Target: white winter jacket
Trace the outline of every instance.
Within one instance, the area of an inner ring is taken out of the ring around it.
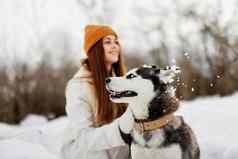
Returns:
[[[78,72],[74,76],[68,83],[66,89],[66,112],[69,119],[69,124],[65,130],[63,146],[61,150],[61,155],[62,159],[128,159],[129,154],[128,147],[121,138],[118,126],[118,118],[109,124],[104,125],[100,127],[94,127],[94,120],[95,108],[97,103],[97,99],[95,93],[93,84],[93,80],[91,74],[85,66],[81,66]]]

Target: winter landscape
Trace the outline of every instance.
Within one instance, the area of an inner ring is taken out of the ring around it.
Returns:
[[[119,34],[128,69],[144,64],[155,64],[161,66],[176,65],[181,68],[181,78],[177,88],[177,97],[181,100],[180,108],[177,114],[182,115],[193,129],[197,137],[201,152],[201,159],[238,159],[238,81],[238,4],[236,0],[175,0],[158,1],[154,0],[139,1],[133,0],[129,1],[113,0],[69,0],[65,1],[53,0],[26,1],[18,0],[0,0],[0,141],[0,159],[59,159],[59,153],[62,142],[63,131],[69,122],[65,112],[65,87],[67,82],[78,69],[79,60],[85,57],[82,45],[84,41],[83,36],[83,28],[88,24],[107,24],[112,26]]]
[[[237,123],[238,117],[237,113],[238,109],[237,107],[238,101],[238,94],[236,94],[222,98],[217,96],[209,97],[202,97],[190,102],[181,102],[181,106],[177,114],[184,116],[184,118],[194,130],[201,148],[201,159],[237,159],[238,153],[238,143],[237,145],[238,137],[237,135],[238,131]],[[59,158],[58,156],[61,143],[60,139],[67,122],[67,117],[62,117],[49,122],[45,118],[41,116],[30,115],[17,126],[12,126],[2,123],[0,125],[0,149],[1,159],[41,159],[45,158],[50,159],[55,159]]]

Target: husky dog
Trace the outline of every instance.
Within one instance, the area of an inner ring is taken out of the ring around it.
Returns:
[[[175,78],[180,71],[177,67],[168,67],[164,69],[159,68],[155,65],[144,65],[140,67],[132,69],[124,77],[111,77],[106,79],[106,87],[110,94],[110,99],[116,103],[127,103],[133,114],[135,119],[135,124],[133,129],[130,134],[126,134],[121,131],[122,138],[129,145],[132,159],[200,159],[200,150],[195,136],[191,128],[186,124],[181,116],[175,116],[174,113],[179,107],[179,102],[175,95],[175,90],[172,85]]]

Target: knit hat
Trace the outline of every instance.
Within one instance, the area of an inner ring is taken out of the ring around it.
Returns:
[[[102,25],[87,25],[85,28],[84,45],[84,49],[87,55],[88,53],[88,52],[93,45],[98,41],[104,37],[108,35],[112,35],[110,34],[117,36],[117,34],[112,29],[110,26]]]

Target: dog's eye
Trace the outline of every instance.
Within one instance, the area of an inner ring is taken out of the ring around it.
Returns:
[[[130,74],[126,76],[127,79],[131,79],[136,77],[136,75],[132,74]]]

